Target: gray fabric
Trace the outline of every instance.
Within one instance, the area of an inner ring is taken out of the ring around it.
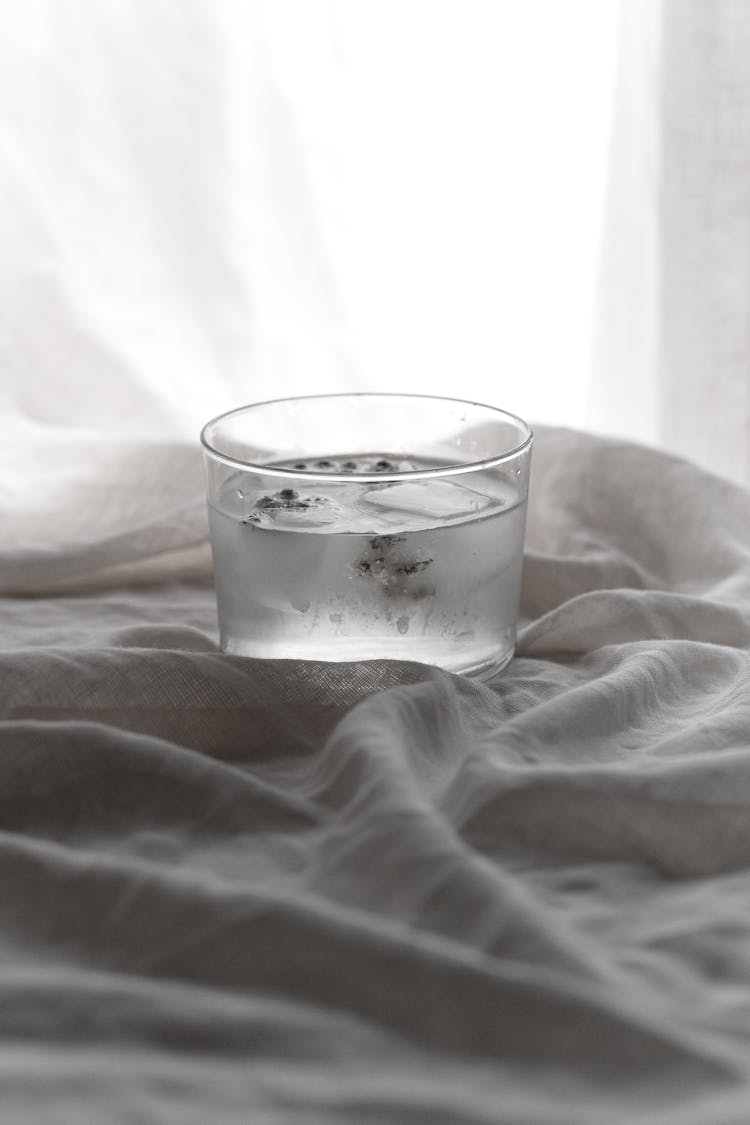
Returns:
[[[658,206],[658,256],[659,290],[654,312],[659,321],[658,370],[660,438],[670,447],[740,481],[750,482],[750,383],[748,379],[748,295],[750,283],[750,81],[750,9],[744,0],[662,0],[662,57],[660,63],[659,98],[653,114],[659,122],[658,189],[652,189],[652,206]]]
[[[664,454],[562,431],[542,431],[535,452],[519,658],[491,684],[481,685],[422,666],[389,662],[336,666],[255,662],[218,653],[197,451],[122,443],[115,452],[76,446],[91,485],[51,452],[77,486],[36,493],[36,519],[8,501],[0,566],[3,650],[0,654],[0,1120],[19,1125],[242,1122],[618,1125],[745,1125],[750,1107],[750,690],[750,494]]]
[[[750,6],[746,0],[623,0],[618,38],[618,58],[602,225],[602,240],[595,298],[596,307],[591,386],[587,422],[604,432],[654,442],[734,480],[750,484],[750,379],[748,375],[748,325],[750,314]]]

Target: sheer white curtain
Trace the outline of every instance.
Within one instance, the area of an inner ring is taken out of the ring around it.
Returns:
[[[539,421],[585,424],[593,300],[617,32],[617,0],[267,0],[0,0],[0,395],[17,433],[42,428],[192,437],[205,417],[243,401],[294,393],[360,388],[457,394],[495,401]]]
[[[599,329],[595,354],[590,418],[595,427],[661,444],[737,481],[750,481],[750,5],[739,0],[625,0],[600,289]]]

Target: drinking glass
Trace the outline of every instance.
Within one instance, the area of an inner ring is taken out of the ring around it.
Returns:
[[[421,661],[455,672],[486,678],[503,668],[513,655],[519,604],[532,433],[525,421],[496,407],[442,397],[402,394],[341,394],[288,398],[240,407],[209,421],[202,432],[221,647],[224,651],[253,657],[334,661],[385,659]]]

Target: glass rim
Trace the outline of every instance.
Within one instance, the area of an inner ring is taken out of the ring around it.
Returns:
[[[444,396],[419,394],[404,392],[336,392],[310,395],[287,396],[251,403],[223,412],[207,421],[200,431],[200,442],[209,455],[228,466],[243,470],[254,470],[264,475],[277,476],[283,479],[300,479],[319,482],[374,482],[424,479],[457,475],[495,467],[516,458],[532,445],[535,436],[531,426],[518,415],[490,404]],[[240,459],[221,452],[210,443],[207,434],[211,427],[235,416],[263,406],[271,406],[284,403],[341,399],[368,399],[409,399],[415,401],[434,401],[481,408],[514,422],[525,436],[520,443],[498,455],[473,461],[416,470],[360,473],[356,472],[340,473],[319,472],[274,466]]]

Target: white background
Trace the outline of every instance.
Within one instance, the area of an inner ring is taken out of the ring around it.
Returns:
[[[236,2],[232,0],[34,0],[0,6],[4,31],[0,51],[0,355],[3,398],[17,417],[34,425],[192,434],[204,418],[239,403],[286,394],[347,389],[409,390],[460,395],[497,403],[537,421],[585,425],[595,287],[617,37],[616,0],[527,0],[523,3],[430,0]]]

